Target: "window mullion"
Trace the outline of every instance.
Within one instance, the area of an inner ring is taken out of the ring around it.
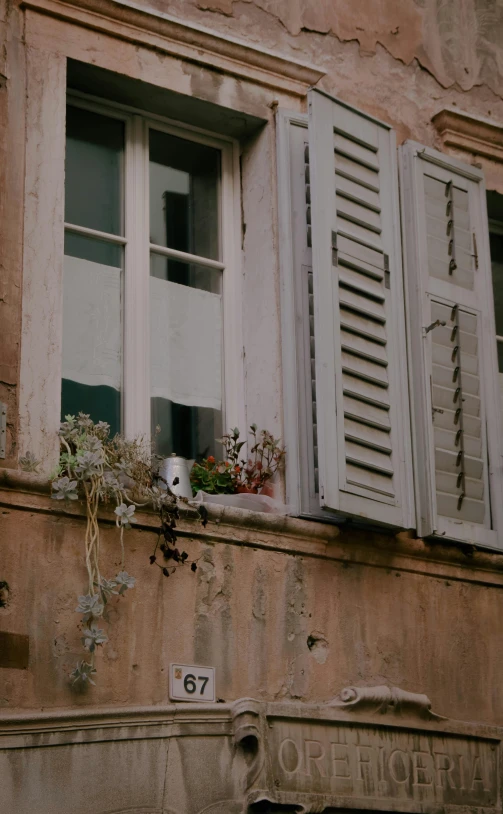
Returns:
[[[125,226],[128,243],[126,249],[124,291],[124,389],[123,428],[127,437],[132,438],[139,435],[148,438],[150,433],[149,402],[150,384],[149,375],[149,264],[148,201],[148,130],[146,122],[141,116],[134,115],[128,124],[126,142],[125,191]]]

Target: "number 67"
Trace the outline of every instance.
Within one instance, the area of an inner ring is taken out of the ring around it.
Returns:
[[[209,680],[209,677],[205,677],[199,676],[197,678],[192,674],[187,674],[184,679],[184,688],[186,692],[190,694],[195,694],[197,687],[196,680],[202,682],[199,695],[204,695],[204,690]]]

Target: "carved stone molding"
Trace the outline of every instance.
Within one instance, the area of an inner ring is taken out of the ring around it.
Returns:
[[[316,84],[325,72],[318,68],[280,53],[260,48],[233,37],[225,36],[202,26],[190,23],[161,11],[122,0],[80,0],[76,2],[56,0],[23,0],[22,7],[101,32],[148,47],[152,47],[169,54],[263,85],[280,89],[297,96],[304,96],[309,86]]]
[[[433,116],[432,121],[442,141],[443,147],[450,147],[463,152],[472,157],[481,156],[497,163],[503,163],[503,124],[480,117],[475,117],[463,112],[451,109],[445,109]]]

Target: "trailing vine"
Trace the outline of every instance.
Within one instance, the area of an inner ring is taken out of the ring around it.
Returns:
[[[94,423],[87,414],[79,413],[78,417],[67,415],[60,428],[60,455],[58,467],[51,477],[53,499],[67,501],[84,500],[86,508],[86,526],[84,538],[84,559],[87,572],[87,593],[79,596],[76,610],[82,617],[82,643],[87,655],[76,666],[71,674],[72,683],[94,684],[96,649],[106,644],[109,639],[105,629],[99,626],[103,618],[107,622],[107,606],[113,597],[122,597],[135,586],[136,579],[125,570],[124,532],[136,522],[135,509],[150,506],[159,512],[160,522],[156,546],[150,562],[159,566],[166,577],[176,568],[187,563],[194,572],[198,565],[176,547],[176,522],[179,516],[178,502],[169,485],[158,478],[150,447],[141,438],[130,441],[118,435],[111,438],[109,424],[101,422]],[[119,533],[121,570],[109,579],[101,574],[101,545],[98,513],[100,505],[114,505],[115,523]],[[163,555],[164,565],[157,561],[158,548]]]

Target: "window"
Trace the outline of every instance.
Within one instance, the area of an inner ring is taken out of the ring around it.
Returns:
[[[225,389],[239,389],[225,370],[235,364],[224,355],[224,345],[231,345],[224,303],[232,288],[232,273],[228,268],[232,250],[233,217],[223,217],[233,206],[233,144],[126,111],[71,98],[67,108],[66,149],[62,415],[85,410],[94,419],[109,422],[113,432],[151,436],[160,455],[175,453],[193,460],[215,452],[215,442],[227,420]]]
[[[487,204],[489,220],[489,233],[493,288],[498,361],[500,398],[502,421],[503,419],[503,195],[490,191],[487,195]]]
[[[278,113],[278,136],[283,305],[282,317],[289,499],[300,514],[328,518],[332,512],[360,521],[416,528],[420,536],[435,536],[501,548],[503,482],[499,395],[496,383],[495,329],[484,183],[481,171],[410,141],[400,149],[400,200],[394,135],[388,126],[320,92],[309,92],[309,118]],[[499,234],[492,230],[493,271],[496,281],[496,313],[498,321],[498,282]]]

